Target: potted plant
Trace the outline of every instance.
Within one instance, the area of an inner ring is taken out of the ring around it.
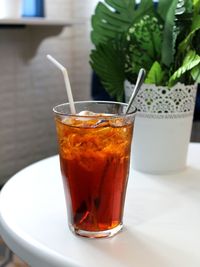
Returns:
[[[200,80],[200,0],[161,0],[156,4],[149,0],[141,0],[139,5],[133,0],[106,0],[97,4],[92,20],[92,27],[91,38],[94,45],[90,55],[90,62],[93,69],[100,79],[107,92],[118,101],[127,100],[134,85],[138,72],[141,67],[145,68],[147,72],[145,83],[138,96],[135,103],[139,111],[136,121],[134,144],[134,164],[136,169],[157,173],[184,169],[191,129],[197,84]]]

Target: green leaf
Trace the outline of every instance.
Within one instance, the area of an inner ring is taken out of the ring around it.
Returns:
[[[174,59],[174,52],[175,54],[174,47],[174,35],[175,17],[175,13],[178,1],[179,0],[173,0],[171,3],[171,4],[167,13],[165,23],[163,36],[162,55],[162,63],[167,66],[170,66],[172,63]]]
[[[200,30],[200,15],[196,16],[195,16],[191,27],[191,31],[184,40],[180,43],[179,48],[178,48],[181,53],[184,53],[187,48],[188,48],[191,43],[192,39],[197,31]]]
[[[106,44],[101,44],[97,46],[96,50],[92,50],[90,57],[91,59],[90,63],[92,67],[98,76],[100,77],[102,84],[110,96],[114,97],[117,101],[123,101],[124,91],[124,82],[125,78],[124,69],[125,61],[124,57],[124,53],[121,48],[120,43],[117,39],[115,42],[110,42],[105,45]]]
[[[145,83],[150,84],[154,84],[159,85],[163,82],[162,81],[164,74],[162,70],[161,65],[156,61],[155,61],[150,70],[148,73],[146,80],[145,78]]]
[[[134,17],[135,15],[133,22],[134,23],[141,19],[141,17],[145,16],[146,15],[151,15],[155,13],[155,10],[154,5],[152,0],[141,0],[139,5],[135,12]]]
[[[194,81],[198,83],[200,83],[200,64],[198,65],[191,70],[191,74]]]
[[[125,0],[121,1],[117,0],[105,0],[105,3],[99,2],[95,10],[95,14],[92,17],[92,25],[93,31],[92,29],[91,36],[92,42],[96,45],[102,43],[106,43],[108,40],[113,39],[119,35],[128,31],[129,27],[134,23],[141,18],[142,15],[152,13],[154,10],[152,1],[146,0],[142,0],[140,6],[135,10],[135,4],[136,6],[135,0]]]
[[[171,5],[172,1],[173,0],[159,0],[158,5],[158,13],[165,22],[166,19],[167,13],[167,9],[168,11]]]
[[[193,0],[194,14],[195,15],[199,15],[200,11],[200,1],[198,0]]]
[[[161,61],[161,53],[160,48],[162,44],[162,37],[163,25],[156,16],[144,15],[141,20],[133,25],[129,30],[127,35],[128,49],[128,54],[126,58],[126,73],[138,73],[139,69],[142,67],[149,71],[155,61]]]
[[[173,84],[178,81],[185,82],[190,82],[191,78],[199,80],[200,34],[200,0],[159,0],[157,10],[155,10],[152,0],[142,0],[139,6],[136,9],[136,0],[101,0],[96,7],[95,13],[92,17],[92,30],[91,37],[96,49],[91,52],[91,66],[100,78],[104,86],[109,94],[121,100],[123,96],[123,84],[125,78],[134,81],[140,68],[143,67],[149,72],[147,81],[153,81],[157,84],[159,83],[163,85]],[[126,36],[125,42],[119,41],[122,36]],[[157,19],[157,23],[153,23],[153,19]],[[143,19],[148,17],[148,23]]]
[[[183,62],[182,66],[172,75],[169,81],[169,86],[171,86],[175,84],[180,77],[188,71],[193,69],[195,67],[200,63],[200,56],[196,54],[196,52],[192,50],[190,50],[186,55]]]

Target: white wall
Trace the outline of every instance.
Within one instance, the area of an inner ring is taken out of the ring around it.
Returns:
[[[90,81],[91,71],[88,63],[89,59],[89,51],[91,46],[89,36],[90,23],[89,22],[91,12],[96,1],[66,0],[46,0],[46,15],[50,18],[82,19],[85,23],[68,28],[64,28],[60,33],[58,28],[44,27],[6,28],[0,28],[0,185],[4,182],[14,173],[29,164],[40,159],[57,153],[57,148],[54,123],[52,112],[52,107],[59,103],[67,101],[62,75],[45,57],[47,53],[51,54],[64,64],[68,68],[75,100],[85,100],[90,99]]]

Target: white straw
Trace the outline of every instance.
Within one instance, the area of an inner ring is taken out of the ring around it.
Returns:
[[[76,114],[76,113],[73,97],[70,83],[68,73],[66,68],[62,65],[54,58],[50,55],[47,55],[47,58],[57,67],[62,71],[64,79],[66,89],[69,103],[70,105],[70,109],[72,114]]]

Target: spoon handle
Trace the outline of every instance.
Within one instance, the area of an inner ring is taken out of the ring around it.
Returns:
[[[134,100],[137,95],[137,94],[145,79],[146,73],[145,69],[141,68],[138,75],[135,87],[134,88],[133,92],[129,101],[128,104],[125,114],[127,114]]]

